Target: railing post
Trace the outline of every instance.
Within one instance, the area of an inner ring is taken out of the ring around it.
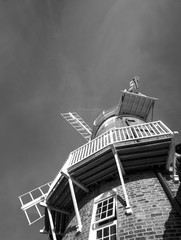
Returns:
[[[109,133],[110,131],[110,144],[113,144],[114,143],[113,134],[113,130],[115,129],[111,128],[113,129],[110,129]]]
[[[171,133],[172,135],[173,132],[160,120],[158,121],[157,122],[165,128],[168,132],[169,133]]]
[[[73,158],[73,156],[72,152],[71,152],[68,157],[67,161],[66,162],[62,168],[62,170],[67,172],[67,168],[71,166],[72,165],[71,162]]]

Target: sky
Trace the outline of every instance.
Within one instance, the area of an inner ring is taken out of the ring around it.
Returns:
[[[45,235],[39,235],[39,229],[43,227],[43,220],[29,227],[21,207],[18,196],[52,180],[59,170],[70,152],[85,143],[84,139],[61,117],[60,113],[75,111],[92,127],[93,122],[100,112],[117,104],[120,97],[120,91],[129,87],[130,80],[136,75],[140,77],[140,86],[139,91],[149,96],[160,98],[155,107],[154,120],[161,120],[173,131],[180,131],[176,139],[176,143],[181,141],[181,114],[180,108],[181,72],[181,30],[180,26],[181,18],[181,0],[173,0],[65,0],[0,0],[0,108],[1,112],[0,123],[0,143],[1,163],[0,176],[1,182],[0,197],[1,232],[4,240],[19,240],[23,239],[32,240],[48,239]]]

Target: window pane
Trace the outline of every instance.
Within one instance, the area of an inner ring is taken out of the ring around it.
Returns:
[[[101,208],[98,208],[96,212],[96,214],[102,213],[101,212]]]
[[[110,198],[109,201],[109,203],[112,203],[113,202],[113,198]]]
[[[113,213],[113,211],[111,210],[108,211],[108,216],[111,216]]]
[[[112,203],[108,205],[108,209],[114,208],[113,207],[113,203]]]
[[[103,240],[109,240],[109,237],[104,237]]]
[[[114,236],[111,236],[110,240],[116,240],[116,235],[112,235]]]
[[[100,208],[102,206],[102,202],[100,202],[97,207],[98,208]]]
[[[103,202],[103,206],[107,205],[108,201],[106,200],[104,201]]]
[[[102,237],[102,230],[103,229],[97,231],[97,239],[103,238]]]
[[[109,227],[108,227],[104,228],[103,232],[104,230],[103,235],[104,237],[109,235]]]
[[[103,212],[105,212],[107,210],[107,206],[104,206],[103,208]]]
[[[117,233],[116,232],[116,225],[112,225],[111,228],[111,234]]]
[[[100,214],[99,214],[97,215],[96,216],[96,221],[100,220]]]
[[[105,212],[101,214],[101,219],[105,218],[106,216],[106,212]]]

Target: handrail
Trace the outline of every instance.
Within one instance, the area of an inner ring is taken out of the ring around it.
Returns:
[[[70,153],[71,157],[67,167],[69,167],[81,161],[94,154],[112,144],[124,142],[137,141],[143,139],[155,138],[156,137],[163,138],[172,135],[173,133],[163,122],[159,120],[160,121],[148,122],[150,123],[145,123],[118,128],[113,128],[100,135],[87,143],[78,148]]]

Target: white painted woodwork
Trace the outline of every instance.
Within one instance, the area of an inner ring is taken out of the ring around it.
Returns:
[[[129,142],[134,140],[136,141],[140,140],[144,140],[154,138],[152,139],[157,138],[172,137],[173,133],[161,120],[153,122],[138,124],[120,128],[114,128],[110,129],[106,132],[85,144],[79,148],[71,152],[71,159],[70,159],[68,167],[69,167],[81,161],[94,154],[108,146],[112,144]],[[79,153],[84,152],[84,155]],[[101,144],[96,144],[99,142]]]
[[[89,141],[92,133],[92,130],[91,129],[85,121],[75,112],[67,112],[69,113],[63,113],[61,114],[75,129],[88,141]]]
[[[63,176],[64,175],[67,179],[71,178],[72,182],[75,184],[84,191],[88,193],[89,191],[90,190],[78,181],[72,177],[69,177],[71,176],[67,173],[64,173],[63,171],[61,172]]]
[[[67,215],[71,214],[69,212],[63,209],[57,208],[50,206],[49,206],[44,202],[40,202],[40,206],[47,208],[49,208],[51,210],[62,213]]]
[[[48,189],[50,188],[51,182],[50,182],[48,183],[47,183],[26,193],[20,196],[19,195],[19,199],[21,203],[21,208],[24,212],[28,221],[29,225],[33,224],[34,223],[40,219],[44,217],[44,214],[43,214],[39,211],[38,206],[40,202],[44,201],[47,195],[48,191],[45,192],[44,188],[46,187]],[[31,220],[30,216],[29,215],[29,210],[31,213],[31,209],[33,209],[34,207],[35,213],[34,220]],[[35,198],[33,193],[35,193],[36,191],[36,196],[38,192],[40,196]],[[28,199],[30,199],[29,203],[24,201]]]
[[[128,197],[126,190],[126,189],[122,173],[123,166],[122,168],[121,163],[119,157],[115,148],[113,144],[111,147],[113,152],[117,167],[121,183],[125,199],[126,203],[126,213],[128,214],[132,214],[132,209],[131,209]]]
[[[51,211],[48,207],[47,210],[48,213],[49,219],[51,229],[52,237],[53,235],[53,240],[57,240],[56,236],[55,231],[54,225],[51,213]]]
[[[69,178],[68,181],[69,181],[69,185],[71,193],[73,203],[76,216],[78,224],[77,232],[81,232],[82,230],[82,225],[80,216],[77,202],[74,190],[73,184],[71,178]]]

